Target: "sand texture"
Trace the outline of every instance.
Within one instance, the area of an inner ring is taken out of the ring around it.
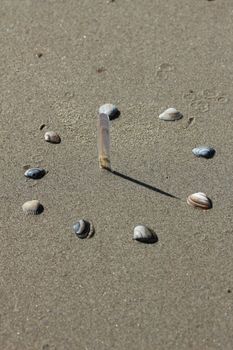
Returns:
[[[232,126],[233,121],[233,0],[117,0],[108,2],[103,0],[0,0],[0,281],[0,350],[233,350],[233,178]],[[108,102],[116,105],[121,112],[120,117],[111,121],[111,165],[115,173],[99,169],[96,125],[99,106]],[[158,242],[150,245],[132,241],[133,229],[136,224],[145,224],[157,233]],[[206,211],[191,208],[185,201],[189,194],[203,191],[213,200],[213,209]],[[72,225],[80,218],[91,219],[96,232],[93,238],[81,240],[72,233]],[[44,206],[44,212],[36,216],[24,215],[21,204],[37,198]],[[176,107],[185,117],[175,122],[163,122],[157,117],[168,107]],[[194,157],[192,149],[200,145],[213,146],[217,154],[209,160]],[[40,166],[49,171],[42,179],[33,181],[24,177],[25,168]],[[44,141],[44,133],[51,130],[60,134],[62,140],[60,144],[50,144]]]

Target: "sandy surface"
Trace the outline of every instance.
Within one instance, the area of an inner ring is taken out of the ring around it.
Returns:
[[[207,350],[218,349],[231,350],[233,346],[233,269],[232,192],[233,154],[232,150],[233,70],[233,0],[116,0],[109,4],[104,0],[1,0],[0,19],[0,104],[1,108],[0,143],[0,247],[0,348],[4,350],[79,350],[136,349]],[[114,170],[155,188],[149,188],[99,169],[97,160],[96,137],[96,119],[98,107],[105,102],[115,103],[121,111],[121,117],[111,123],[112,165]],[[148,224],[157,234],[160,241],[152,246],[132,241],[133,227],[138,223]],[[72,224],[81,217],[92,219],[96,230],[95,236],[89,240],[80,240],[72,234]],[[213,201],[213,209],[206,212],[193,209],[186,204],[187,195],[197,191],[205,192]],[[38,198],[46,208],[38,217],[24,217],[21,207],[24,201]],[[174,123],[161,122],[157,115],[169,107],[176,107],[184,114],[184,118]],[[192,148],[204,144],[215,147],[216,155],[212,160],[197,159],[192,154]],[[26,166],[42,166],[50,171],[39,181],[29,181],[23,176]],[[60,132],[62,144],[52,145],[44,142],[43,135],[48,129]],[[176,199],[160,193],[157,189],[175,195]],[[41,131],[40,124],[47,124]]]

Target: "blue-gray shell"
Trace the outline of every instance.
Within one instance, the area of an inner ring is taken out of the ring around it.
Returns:
[[[86,238],[90,238],[94,233],[94,228],[92,223],[88,221],[81,219],[73,225],[73,230],[76,235],[80,238],[82,239]]]
[[[42,168],[31,168],[29,169],[23,174],[27,177],[33,179],[39,179],[43,177],[46,174],[46,170]]]
[[[194,155],[198,157],[211,158],[213,157],[215,153],[215,149],[211,147],[201,146],[203,147],[198,147],[193,149],[192,152]]]

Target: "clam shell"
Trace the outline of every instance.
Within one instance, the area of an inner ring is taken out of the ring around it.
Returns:
[[[154,243],[158,241],[158,238],[156,234],[148,228],[146,226],[142,225],[137,225],[134,229],[133,235],[133,239],[139,241],[139,242],[148,243]]]
[[[32,200],[25,202],[22,206],[23,212],[26,214],[35,215],[39,214],[43,212],[43,207],[41,203],[37,200]]]
[[[105,104],[101,106],[100,106],[99,110],[99,114],[107,114],[110,120],[116,119],[118,116],[119,118],[120,112],[116,106],[112,104],[108,103],[106,104]]]
[[[174,121],[182,118],[184,116],[181,113],[174,108],[170,108],[166,110],[161,114],[159,115],[159,119],[167,121]]]
[[[203,157],[209,159],[207,158],[211,158],[213,157],[215,153],[215,149],[211,147],[203,146],[199,146],[201,147],[194,148],[192,151],[193,154],[197,157]]]
[[[61,142],[61,138],[60,137],[56,132],[52,131],[47,131],[49,132],[46,132],[44,136],[45,140],[46,141],[48,142],[57,144]]]
[[[201,192],[199,192],[197,193],[191,194],[187,199],[187,203],[192,206],[198,208],[207,209],[205,210],[212,208],[212,201],[208,198],[206,194]]]
[[[42,168],[31,168],[29,169],[23,174],[27,177],[33,179],[39,179],[43,177],[46,174],[46,170]]]
[[[81,239],[88,238],[92,237],[94,233],[94,229],[93,225],[91,221],[87,221],[83,219],[81,219],[73,225],[73,230],[76,235]]]

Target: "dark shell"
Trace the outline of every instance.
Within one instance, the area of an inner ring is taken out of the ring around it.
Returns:
[[[41,168],[31,168],[29,169],[23,174],[27,177],[33,179],[39,179],[41,178],[47,173],[45,169]]]
[[[83,239],[86,238],[90,238],[94,233],[94,229],[93,224],[89,221],[87,221],[82,219],[73,225],[74,234],[75,233],[79,238]]]
[[[202,146],[200,147],[194,148],[192,151],[192,152],[196,157],[200,157],[207,158],[207,159],[212,158],[215,154],[215,149],[211,147]]]

